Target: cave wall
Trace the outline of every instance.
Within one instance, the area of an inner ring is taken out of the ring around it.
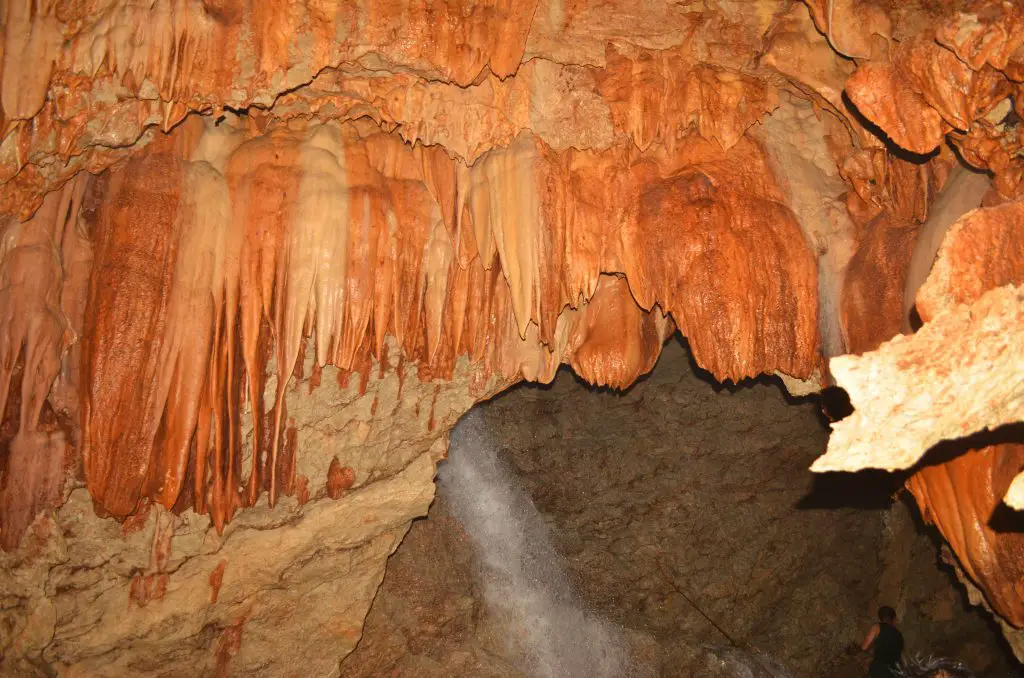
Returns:
[[[496,453],[511,482],[522,486],[537,508],[586,610],[622,627],[635,659],[635,676],[735,676],[713,661],[735,642],[754,676],[764,670],[750,655],[759,652],[788,676],[863,676],[863,659],[846,654],[847,644],[862,641],[880,604],[896,607],[909,652],[958,657],[981,676],[1002,677],[1011,668],[998,630],[981,611],[971,610],[950,569],[940,570],[934,541],[904,502],[893,499],[877,477],[812,477],[802,472],[824,446],[828,432],[814,403],[786,398],[778,382],[762,380],[724,389],[696,369],[683,344],[672,339],[651,374],[624,394],[590,389],[565,370],[547,387],[522,386],[480,405],[458,425],[476,433],[458,435],[446,463],[459,463],[455,456]],[[486,560],[446,486],[444,466],[439,492],[426,521],[417,521],[390,563],[358,647],[341,663],[342,676],[409,675],[522,675],[514,650],[515,620],[485,595]]]
[[[407,531],[411,516],[424,514],[434,495],[434,467],[446,450],[444,433],[482,393],[470,389],[466,362],[456,366],[453,381],[443,386],[420,382],[414,365],[403,367],[392,340],[390,357],[374,367],[365,384],[330,366],[316,373],[311,353],[304,360],[304,374],[287,389],[289,414],[308,441],[310,452],[295,462],[296,490],[269,508],[266,494],[218,532],[210,517],[189,510],[179,515],[155,505],[121,523],[98,517],[86,487],[70,489],[60,508],[35,521],[16,551],[0,554],[3,639],[3,673],[13,675],[178,675],[186,669],[201,675],[294,675],[299,666],[303,675],[328,675],[359,639],[362,620],[383,575],[385,562]]]
[[[16,560],[25,534],[58,533],[61,505],[85,490],[97,513],[133,525],[161,507],[176,526],[209,519],[215,541],[242,515],[276,511],[281,502],[347,502],[344,486],[373,485],[377,450],[322,459],[321,444],[334,439],[296,415],[292,392],[307,379],[314,395],[331,365],[364,392],[374,380],[411,375],[434,402],[450,389],[466,394],[444,419],[424,403],[408,421],[417,431],[385,443],[396,474],[444,436],[458,410],[520,379],[548,381],[562,362],[593,383],[623,388],[653,367],[663,339],[677,327],[686,335],[698,364],[722,380],[778,372],[793,392],[813,392],[833,379],[829,358],[874,349],[906,326],[919,232],[938,233],[944,187],[960,160],[991,175],[982,215],[1014,214],[1022,194],[1022,10],[1014,4],[985,0],[958,3],[808,2],[600,3],[593,2],[289,3],[177,0],[138,5],[110,0],[47,3],[13,0],[4,6],[0,47],[0,391],[0,541]],[[984,562],[988,551],[957,548],[952,519],[976,498],[959,486],[922,505],[949,539],[972,582],[1000,596],[1002,615],[1020,603],[1008,587],[1015,565]],[[362,401],[378,427],[410,416],[395,392]],[[57,660],[30,643],[7,657],[43,664]],[[22,601],[47,597],[18,588],[14,616],[26,614]],[[970,540],[1004,539],[973,525]],[[415,502],[402,512],[407,522],[424,509]],[[123,576],[119,596],[137,596]],[[997,497],[978,509],[981,523]],[[367,540],[393,528],[366,530]]]

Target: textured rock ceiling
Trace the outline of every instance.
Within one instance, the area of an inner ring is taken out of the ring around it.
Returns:
[[[0,402],[4,402],[0,542],[14,550],[30,525],[63,524],[59,506],[84,485],[98,514],[144,525],[151,505],[183,515],[207,515],[219,535],[240,509],[287,501],[299,514],[326,501],[350,502],[422,459],[437,462],[448,427],[471,403],[521,379],[549,381],[561,362],[594,384],[623,388],[653,367],[665,339],[678,327],[699,363],[720,380],[778,373],[793,392],[813,392],[837,378],[856,397],[858,379],[887,394],[840,429],[855,451],[830,450],[831,468],[907,466],[940,438],[1020,419],[1021,299],[1018,286],[1024,283],[1024,125],[1024,10],[1016,3],[859,0],[653,2],[506,0],[237,2],[233,0],[81,1],[11,0],[4,5],[0,113]],[[925,467],[908,486],[954,548],[965,573],[1009,625],[1024,626],[1019,535],[989,530],[986,521],[1024,461],[1021,445],[1008,443]],[[154,557],[131,599],[175,596],[166,560]],[[364,543],[425,511],[417,499],[383,527],[368,523]],[[923,320],[922,332],[854,362],[831,357],[870,351]],[[239,652],[228,614],[209,609],[228,640],[218,662]],[[327,373],[345,396],[330,409],[314,398]],[[375,435],[402,416],[416,425],[401,437]],[[869,432],[883,418],[917,442]],[[350,424],[325,433],[322,423],[342,414]],[[378,548],[367,571],[380,573],[387,550]],[[985,402],[948,393],[957,381]],[[350,612],[360,623],[373,586]],[[79,663],[82,652],[56,655],[47,662]],[[1000,464],[998,489],[987,480]]]

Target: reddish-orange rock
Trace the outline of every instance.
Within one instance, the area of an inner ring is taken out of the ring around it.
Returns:
[[[1024,204],[1016,202],[971,211],[959,219],[946,235],[928,279],[917,294],[917,309],[925,325],[913,337],[901,337],[862,357],[833,360],[832,369],[840,384],[848,388],[856,413],[836,425],[826,455],[814,463],[815,470],[853,469],[867,467],[905,468],[915,464],[932,444],[1019,420],[1022,415],[1019,387],[1023,382],[1024,304],[1020,287],[1024,279]],[[1024,600],[1018,585],[1024,560],[1024,539],[1017,533],[997,529],[991,522],[1014,477],[1024,468],[1024,447],[1018,444],[1000,444],[932,463],[918,470],[908,483],[926,519],[935,523],[952,547],[967,576],[983,591],[992,608],[1014,626],[1024,626]]]
[[[237,654],[241,648],[244,625],[246,621],[244,618],[238,620],[233,624],[222,630],[219,635],[214,649],[216,661],[216,667],[215,674],[216,678],[226,678],[230,675],[229,670],[231,661]]]
[[[989,0],[975,0],[966,11],[924,20],[919,31],[892,44],[885,55],[873,54],[870,62],[861,63],[846,85],[846,93],[859,111],[881,129],[897,146],[919,154],[929,153],[937,147],[950,129],[971,130],[976,122],[995,111],[1005,111],[1007,99],[1024,76],[1024,58],[1017,53],[1024,40],[1019,35],[1024,24],[1024,13],[1012,3]],[[822,29],[821,7],[814,18]],[[809,3],[812,9],[822,3]]]
[[[765,370],[770,363],[791,376],[808,378],[816,366],[819,343],[817,328],[817,267],[792,212],[782,204],[780,189],[768,178],[763,154],[751,141],[736,146],[728,157],[704,141],[685,144],[684,153],[692,162],[678,174],[647,183],[636,206],[636,226],[623,234],[624,271],[639,303],[647,309],[656,302],[671,315],[688,339],[697,363],[720,378],[737,380]],[[738,294],[739,290],[756,291],[752,297]]]
[[[950,49],[973,70],[980,71],[987,65],[1006,73],[1008,77],[1018,82],[1024,80],[1024,53],[1020,50],[1024,43],[1024,9],[1017,3],[998,0],[973,0],[964,7],[943,22],[937,30],[936,40]]]
[[[880,217],[867,226],[847,269],[844,283],[841,310],[843,328],[848,352],[858,354],[874,350],[883,342],[899,334],[902,328],[905,276],[917,236],[917,225],[900,220]]]
[[[42,194],[82,170],[98,171],[125,154],[122,149],[150,136],[155,126],[168,132],[191,111],[212,112],[271,106],[279,94],[306,84],[323,69],[336,66],[410,72],[423,79],[450,81],[465,87],[490,72],[505,79],[519,68],[537,0],[450,1],[423,6],[380,0],[359,3],[263,2],[252,5],[235,0],[201,3],[136,5],[98,0],[37,6],[32,0],[15,0],[5,5],[3,61],[0,73],[0,183],[12,183],[0,195],[0,210],[31,214]]]
[[[657,308],[647,312],[639,308],[633,298],[626,280],[623,276],[602,276],[595,295],[581,312],[574,317],[567,348],[571,357],[570,364],[578,375],[593,385],[624,389],[654,367],[666,337],[674,330],[674,324]]]
[[[86,477],[95,500],[116,517],[132,513],[144,495],[154,452],[154,443],[167,394],[158,382],[161,351],[159,340],[165,329],[177,247],[178,203],[181,192],[181,160],[168,153],[154,153],[129,164],[125,172],[111,176],[96,235],[95,259],[85,332],[86,346],[83,439]],[[152,479],[162,485],[163,477]]]
[[[891,20],[880,4],[871,0],[805,0],[817,27],[827,37],[835,50],[846,57],[865,59],[870,58],[877,50],[879,45],[887,42],[891,34]]]
[[[61,500],[66,466],[75,441],[68,420],[62,427],[57,412],[49,399],[51,388],[61,371],[61,361],[68,346],[74,339],[74,333],[62,308],[61,291],[63,274],[58,249],[65,239],[71,252],[84,183],[77,181],[47,196],[42,208],[28,221],[20,223],[12,219],[0,225],[0,416],[4,420],[0,432],[2,485],[0,489],[0,546],[8,550],[17,546],[23,533],[39,512],[57,506]]]
[[[1024,627],[1024,593],[1020,582],[1024,580],[1024,534],[1001,528],[994,518],[1013,479],[1024,467],[1024,444],[1000,444],[966,452],[948,461],[923,467],[906,484],[920,506],[925,520],[936,525],[952,548],[965,572],[980,588],[994,611],[1016,627]]]
[[[332,499],[337,499],[342,496],[342,493],[352,487],[356,480],[355,471],[349,466],[342,467],[337,457],[334,457],[331,462],[328,471],[326,486],[327,495]]]
[[[942,47],[929,37],[920,36],[897,44],[893,49],[892,60],[904,83],[917,93],[950,125],[960,130],[966,130],[970,128],[974,120],[985,115],[997,104],[1008,96],[1012,90],[1011,82],[995,69],[989,68],[978,71],[972,70],[951,51]]]
[[[949,128],[937,111],[929,105],[923,97],[914,90],[892,65],[881,63],[868,63],[859,67],[846,84],[846,91],[850,99],[861,113],[884,132],[896,145],[918,154],[926,154],[935,149],[941,142]]]
[[[147,574],[137,573],[132,578],[129,589],[129,603],[133,603],[143,608],[152,601],[159,601],[165,596],[169,577],[168,573],[153,573]]]
[[[986,175],[957,168],[947,175],[952,158],[943,153],[919,166],[874,150],[853,156],[844,169],[859,193],[848,197],[848,204],[858,221],[871,216],[871,221],[859,223],[857,249],[847,269],[843,283],[842,316],[845,336],[851,353],[870,351],[902,331],[909,331],[914,296],[928,274],[940,242],[948,227],[965,212],[979,205],[989,182]]]
[[[997,191],[1001,200],[1019,200],[1024,198],[1024,163],[1019,162],[1024,149],[1024,125],[1012,125],[1006,124],[992,125],[982,121],[975,124],[970,133],[951,135],[951,141],[963,156],[967,162],[976,167],[989,170],[993,175],[993,186]],[[1024,100],[1024,96],[1017,94],[1018,100]]]
[[[747,129],[779,104],[776,92],[757,79],[720,69],[693,63],[687,45],[671,50],[626,50],[609,45],[605,67],[597,76],[599,90],[609,104],[615,126],[629,135],[641,150],[647,150],[653,143],[660,142],[670,147],[695,126],[704,138],[717,140],[726,150],[736,144]]]
[[[211,571],[209,576],[210,592],[209,602],[213,604],[217,602],[220,589],[223,584],[224,575],[227,564],[227,560],[221,560],[215,568]]]
[[[950,229],[939,251],[936,263],[917,297],[917,307],[922,319],[927,322],[943,310],[957,304],[970,304],[988,290],[1010,284],[1024,286],[1024,202],[1015,202],[973,211],[964,216]]]

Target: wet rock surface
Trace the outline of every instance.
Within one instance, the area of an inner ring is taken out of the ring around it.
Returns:
[[[522,387],[479,407],[479,424],[540,511],[579,595],[591,611],[624,628],[640,673],[668,676],[859,676],[865,674],[865,656],[849,657],[846,646],[861,640],[879,603],[897,607],[909,651],[959,656],[982,676],[1011,675],[1000,637],[979,613],[969,610],[950,573],[942,570],[936,546],[902,502],[891,502],[881,477],[813,476],[806,470],[825,445],[827,431],[813,402],[787,400],[777,385],[767,382],[722,388],[696,374],[686,350],[671,340],[652,375],[624,394],[587,389],[565,371],[548,387]],[[416,523],[392,559],[356,650],[340,664],[342,676],[401,675],[521,675],[502,653],[504,630],[484,600],[476,574],[478,558],[461,526],[452,517],[442,491],[427,520]],[[454,448],[450,454],[472,454],[474,450]]]

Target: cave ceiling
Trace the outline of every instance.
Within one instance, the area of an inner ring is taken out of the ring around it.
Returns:
[[[622,389],[653,368],[666,339],[678,329],[699,365],[720,381],[778,374],[793,394],[847,386],[857,413],[837,427],[820,469],[909,468],[936,442],[1011,423],[1024,417],[1024,8],[1018,2],[887,0],[629,2],[624,0],[8,0],[0,43],[0,403],[4,403],[0,543],[13,550],[36,519],[84,486],[98,515],[128,523],[151,507],[207,515],[218,533],[242,511],[268,500],[328,501],[388,475],[308,460],[307,442],[320,434],[305,426],[289,391],[302,383],[314,396],[326,371],[366,403],[364,441],[373,421],[402,413],[418,420],[425,441],[441,435],[473,403],[523,379],[545,382],[568,363],[586,382]],[[1024,447],[1002,442],[917,470],[907,484],[928,518],[950,543],[965,574],[1007,624],[1024,627],[1024,547],[1019,535],[987,528],[987,519],[1024,465]],[[401,397],[403,388],[428,394],[412,415],[387,400]],[[397,378],[398,397],[375,388]]]

